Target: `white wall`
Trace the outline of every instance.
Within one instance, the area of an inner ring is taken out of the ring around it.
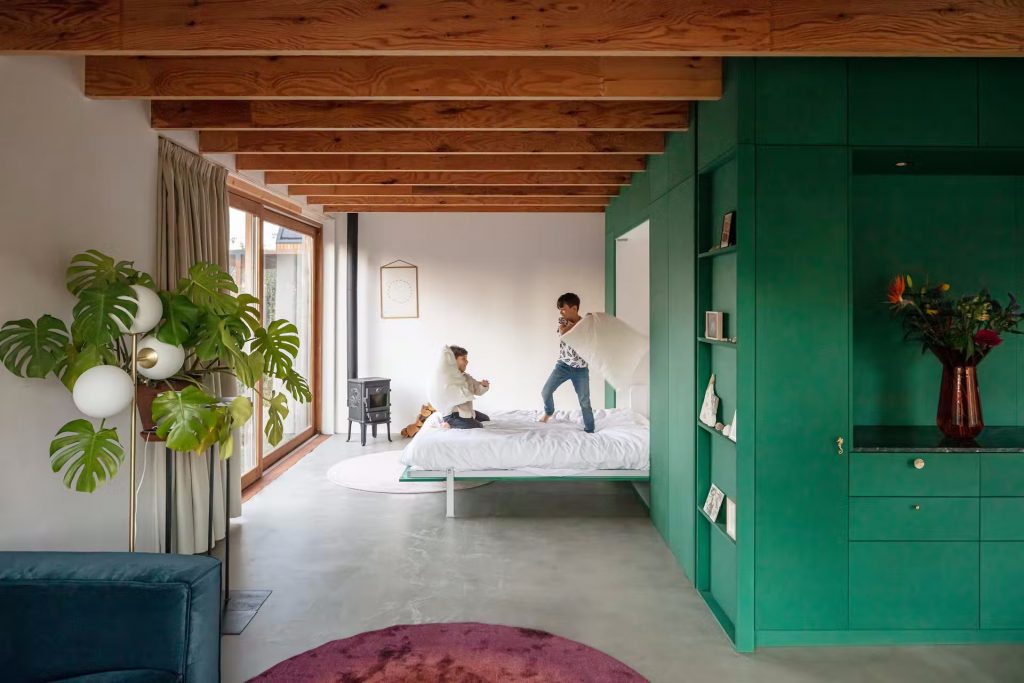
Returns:
[[[604,223],[602,214],[367,213],[360,216],[359,336],[361,376],[382,376],[392,378],[393,433],[414,420],[425,397],[426,379],[443,344],[458,344],[469,349],[470,374],[493,381],[491,391],[476,403],[481,411],[497,408],[541,408],[540,391],[558,356],[556,297],[571,290],[582,298],[582,312],[604,310]],[[381,320],[380,311],[379,267],[398,258],[419,266],[420,318],[408,320]],[[571,385],[565,384],[556,395],[556,408],[579,408]],[[592,372],[592,404],[603,406],[603,379]],[[336,351],[342,359],[346,350],[339,344]],[[344,431],[347,423],[338,422],[338,431]]]
[[[0,233],[0,322],[50,313],[69,322],[73,300],[64,287],[64,273],[71,255],[94,247],[121,259],[134,260],[138,268],[152,272],[155,259],[155,235],[158,134],[150,128],[148,104],[143,102],[90,100],[83,95],[81,58],[0,56]],[[82,416],[75,410],[70,395],[56,379],[21,380],[0,367],[0,549],[126,550],[128,497],[127,468],[92,495],[69,491],[49,467],[48,444],[60,425]],[[144,485],[140,505],[138,546],[144,550],[155,546],[152,518],[144,514],[152,502]],[[166,135],[179,143],[196,150],[196,135],[188,131]],[[116,424],[123,444],[127,445],[127,414]],[[214,160],[230,167],[231,157],[220,156]]]
[[[649,336],[650,320],[650,255],[649,222],[645,222],[620,237],[616,242],[616,316],[644,334]]]
[[[28,317],[34,319],[47,312],[69,322],[73,299],[63,286],[68,257],[92,247],[136,263],[137,268],[152,270],[155,253],[156,160],[157,137],[149,127],[148,109],[143,103],[86,100],[82,93],[80,60],[42,57],[0,57],[0,150],[0,239],[0,321]],[[49,467],[48,444],[60,425],[80,417],[67,391],[57,380],[23,380],[0,368],[0,549],[127,549],[128,478],[121,475],[92,495],[69,491]],[[125,446],[128,414],[116,424]],[[150,525],[140,525],[139,545],[145,548]]]

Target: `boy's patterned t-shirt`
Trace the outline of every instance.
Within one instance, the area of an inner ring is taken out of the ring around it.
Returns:
[[[588,368],[587,363],[578,353],[564,342],[560,340],[559,353],[558,361],[573,368]],[[560,317],[557,324],[561,327],[567,323],[565,319]]]

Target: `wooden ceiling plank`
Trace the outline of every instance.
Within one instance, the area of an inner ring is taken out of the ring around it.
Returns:
[[[326,197],[310,196],[306,198],[309,204],[328,205],[343,203],[356,205],[435,206],[556,206],[564,205],[577,206],[607,206],[609,197],[478,197],[392,196],[388,197],[372,196],[337,197],[331,196]]]
[[[920,0],[896,2],[889,0],[859,0],[855,2],[800,0],[771,0],[771,52],[779,55],[828,56],[1024,56],[1024,4],[1016,1],[992,0]]]
[[[491,172],[469,171],[437,171],[407,172],[367,171],[267,171],[264,175],[264,182],[268,184],[291,185],[405,186],[426,185],[469,185],[480,186],[503,185],[586,185],[620,187],[630,184],[631,175],[627,173],[528,171],[499,171]]]
[[[242,154],[236,156],[235,165],[238,170],[289,171],[384,171],[388,172],[507,171],[635,172],[646,170],[646,159],[645,155],[548,154],[486,155],[436,154]]]
[[[660,132],[628,132],[526,131],[364,131],[344,132],[322,131],[203,131],[198,134],[200,151],[206,153],[255,153],[259,154],[332,153],[361,154],[374,153],[429,154],[517,154],[521,153],[618,154],[658,154],[664,151],[664,134]]]
[[[0,5],[0,52],[42,52],[116,51],[120,49],[123,33],[122,0],[51,0],[47,2],[36,0],[4,0]]]
[[[324,213],[358,213],[381,212],[453,212],[498,213],[509,212],[524,213],[604,213],[606,207],[594,206],[489,206],[485,207],[471,206],[405,206],[383,205],[357,205],[340,204],[323,206]]]
[[[1015,0],[756,0],[713,2],[702,0],[589,0],[582,2],[459,0],[403,0],[399,2],[367,2],[363,0],[247,0],[243,2],[200,2],[188,0],[5,0],[0,9],[0,52],[34,51],[137,55],[380,54],[418,56],[440,53],[467,55],[703,55],[740,56],[792,54],[843,56],[1020,56],[1024,50],[1024,6]]]
[[[514,185],[510,186],[490,185],[441,185],[437,186],[425,185],[382,185],[376,186],[354,185],[290,185],[287,194],[301,196],[309,195],[328,196],[517,196],[580,196],[607,197],[617,195],[621,189],[617,186],[577,185],[564,186],[550,185]]]
[[[99,56],[85,58],[85,95],[96,98],[233,99],[356,99],[379,98],[402,100],[450,99],[542,99],[549,100],[604,99],[675,100],[719,99],[721,95],[721,59],[714,57],[671,57],[515,56],[481,57],[469,60],[461,56],[444,55],[407,57],[387,56],[304,56],[151,57]]]
[[[280,100],[152,100],[151,105],[151,124],[155,129],[270,130],[401,130],[405,129],[488,130],[684,131],[689,128],[689,103],[677,101],[654,102],[621,100],[599,101],[496,101],[478,100],[450,101],[429,100],[425,101],[355,100],[348,101]]]

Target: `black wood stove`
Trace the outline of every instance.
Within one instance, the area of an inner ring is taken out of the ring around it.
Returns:
[[[371,426],[373,438],[377,437],[377,424],[387,424],[388,441],[391,442],[390,427],[390,379],[376,377],[348,379],[348,398],[347,402],[349,411],[348,440],[351,441],[352,422],[360,423],[361,431],[361,445],[366,446],[366,434],[367,426]]]

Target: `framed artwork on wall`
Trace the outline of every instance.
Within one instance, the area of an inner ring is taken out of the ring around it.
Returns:
[[[418,298],[418,268],[414,265],[402,260],[397,260],[381,266],[380,275],[381,317],[385,319],[406,319],[419,317]]]
[[[721,233],[720,238],[719,248],[725,248],[736,244],[736,228],[735,224],[736,214],[735,210],[725,214],[723,218]]]

